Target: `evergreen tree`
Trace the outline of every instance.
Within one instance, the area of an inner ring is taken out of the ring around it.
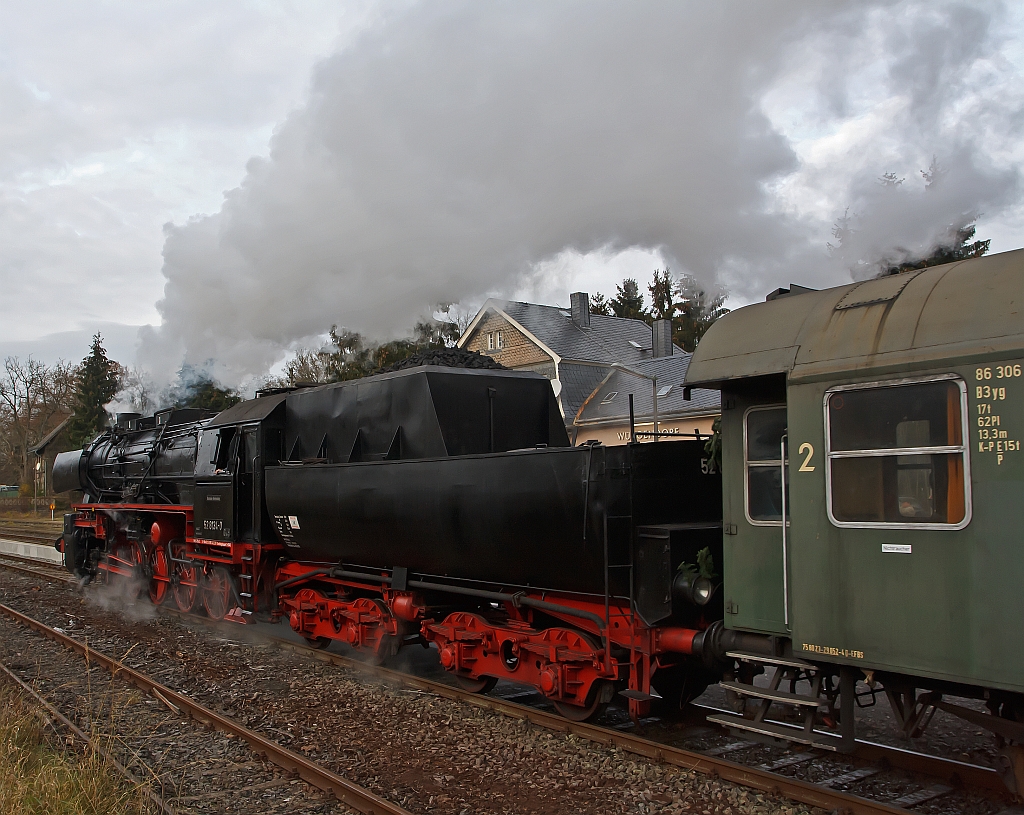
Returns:
[[[609,301],[609,306],[616,317],[637,319],[650,322],[650,315],[644,310],[643,297],[635,279],[627,278],[617,288],[617,295]]]
[[[204,379],[193,386],[190,390],[190,398],[183,404],[176,406],[196,408],[213,411],[223,411],[241,401],[241,396],[234,391],[219,385],[211,379]]]
[[[652,304],[652,315],[655,320],[673,319],[676,307],[674,300],[674,284],[671,278],[668,268],[661,270],[655,269],[652,282],[648,287]]]
[[[671,320],[673,343],[691,353],[703,335],[717,319],[729,311],[724,305],[726,293],[709,294],[693,276],[683,275],[678,281],[674,281],[668,268],[662,270],[655,269],[652,283],[648,287],[652,302],[651,317],[656,320]]]
[[[185,363],[178,372],[178,384],[170,389],[166,399],[176,408],[194,408],[213,411],[221,411],[241,402],[241,396],[232,389],[222,387],[206,371],[197,371],[192,365]]]
[[[605,316],[612,316],[610,307],[604,295],[600,293],[597,293],[589,298],[590,313]]]
[[[109,423],[110,417],[104,406],[111,401],[120,388],[121,366],[116,362],[108,359],[102,344],[102,336],[98,333],[93,337],[89,355],[84,358],[78,369],[73,405],[74,414],[67,428],[69,442],[75,446],[82,446],[96,437]]]
[[[701,338],[716,320],[730,311],[724,305],[725,293],[709,294],[696,279],[689,275],[684,275],[676,285],[676,292],[681,299],[676,306],[680,313],[679,317],[673,320],[673,341],[688,352],[694,351]]]
[[[858,248],[854,220],[848,209],[834,224],[831,231],[836,243],[828,242],[827,247],[830,255],[849,265],[854,272],[855,278],[859,276],[856,270],[861,270],[878,278],[983,256],[988,252],[991,240],[974,240],[976,232],[976,215],[966,212],[955,222],[947,226],[945,233],[924,256],[915,257],[912,252],[895,247],[886,257],[872,259],[859,256],[865,247]],[[925,181],[925,194],[938,188],[945,180],[947,173],[934,156],[928,169],[920,171]],[[886,172],[878,180],[879,186],[891,194],[902,188],[905,179],[892,172]]]
[[[972,222],[959,227],[949,227],[947,240],[938,246],[926,257],[887,268],[877,276],[882,277],[983,256],[988,252],[990,240],[972,240],[975,236],[977,226]]]

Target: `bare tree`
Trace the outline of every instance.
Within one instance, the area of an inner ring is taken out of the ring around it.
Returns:
[[[22,484],[30,483],[32,467],[29,450],[70,415],[76,381],[76,373],[73,364],[60,361],[51,367],[30,357],[24,361],[16,357],[8,357],[4,361],[0,377],[0,457],[9,472],[16,472]]]
[[[129,369],[122,367],[119,373],[119,389],[113,402],[114,412],[136,412],[145,416],[154,412],[157,407],[156,386],[149,374],[137,367]]]

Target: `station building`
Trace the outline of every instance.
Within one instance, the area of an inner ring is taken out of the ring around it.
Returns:
[[[719,413],[718,391],[693,391],[687,401],[681,387],[691,355],[672,344],[669,321],[657,321],[653,327],[640,320],[591,314],[587,292],[571,293],[569,308],[495,299],[487,299],[459,340],[458,347],[488,355],[509,369],[534,371],[550,379],[571,440],[578,444],[594,438],[610,445],[627,443],[630,438],[628,395],[633,394],[635,427],[638,432],[653,431],[656,409],[660,432],[710,434],[712,422]],[[638,441],[652,438],[638,435]]]

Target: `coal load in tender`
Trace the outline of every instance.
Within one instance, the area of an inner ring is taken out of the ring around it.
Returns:
[[[439,348],[415,354],[380,370],[375,373],[386,373],[423,366],[438,366],[455,368],[476,369],[507,370],[504,366],[488,356],[460,348]]]

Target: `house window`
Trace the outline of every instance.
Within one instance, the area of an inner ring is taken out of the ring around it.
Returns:
[[[618,393],[617,391],[612,391],[606,395],[604,399],[599,403],[602,405],[608,405],[614,400]]]
[[[750,408],[744,416],[745,504],[747,519],[751,524],[765,526],[782,526],[782,441],[786,433],[787,411],[785,406]]]
[[[966,453],[966,385],[959,379],[948,377],[937,380],[834,389],[826,394],[825,407],[830,519],[838,526],[859,526],[962,528],[969,521],[970,509],[967,471],[969,463]]]
[[[494,332],[489,332],[487,335],[487,350],[494,350],[495,345],[494,344]]]
[[[495,347],[498,351],[503,348],[503,341],[502,330],[494,331],[495,337]]]

